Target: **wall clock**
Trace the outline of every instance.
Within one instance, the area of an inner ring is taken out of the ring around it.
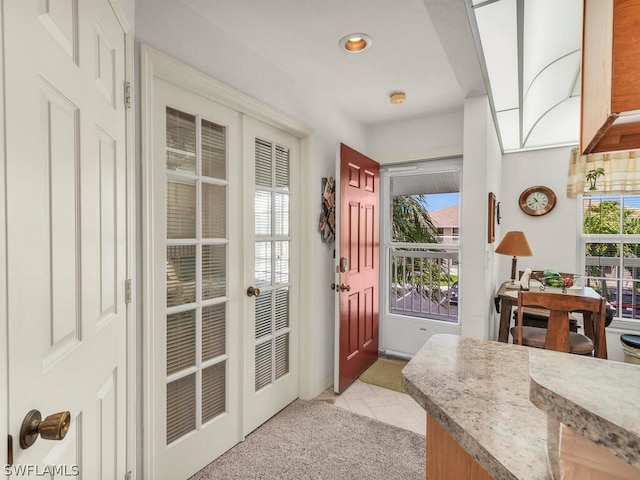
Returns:
[[[522,211],[527,214],[533,216],[538,216],[545,215],[553,209],[556,203],[556,195],[550,188],[543,186],[534,186],[526,189],[522,192],[519,198],[519,205]]]

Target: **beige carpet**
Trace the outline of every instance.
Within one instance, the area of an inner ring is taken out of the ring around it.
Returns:
[[[359,415],[321,401],[307,401],[297,400],[248,436],[244,442],[237,445],[194,476],[191,480],[233,479],[290,480],[308,479],[321,480],[354,480],[358,479],[377,480],[423,480],[425,476],[425,438],[415,433]]]
[[[400,392],[405,393],[402,383],[402,379],[401,372],[407,362],[399,360],[389,359],[381,357],[358,378],[364,382]]]

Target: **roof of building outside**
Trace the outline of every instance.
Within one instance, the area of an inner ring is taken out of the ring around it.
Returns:
[[[435,225],[441,228],[450,227],[459,227],[460,220],[459,219],[459,203],[454,205],[437,210],[429,212],[430,217]]]

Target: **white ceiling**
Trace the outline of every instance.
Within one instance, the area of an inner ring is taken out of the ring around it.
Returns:
[[[299,84],[321,96],[350,117],[366,126],[462,110],[464,96],[470,92],[482,92],[484,88],[470,29],[464,0],[181,0],[285,72]],[[359,54],[348,53],[339,48],[338,42],[341,37],[354,32],[364,32],[373,38],[372,47]],[[388,95],[397,91],[406,92],[407,102],[400,105],[391,105]],[[439,38],[444,35],[445,49]],[[447,54],[454,58],[453,62],[448,61]]]
[[[493,110],[503,151],[577,143],[579,127],[579,90],[581,23],[581,0],[536,0],[530,3],[523,0],[179,0],[223,29],[291,77],[294,83],[314,93],[361,124],[369,126],[462,110],[464,97],[488,93]],[[337,43],[345,34],[364,32],[373,38],[372,47],[358,54],[344,52]],[[406,92],[407,102],[400,105],[391,105],[389,95],[398,91]]]

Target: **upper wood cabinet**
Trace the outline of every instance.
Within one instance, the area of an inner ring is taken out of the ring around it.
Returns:
[[[627,150],[640,148],[640,0],[584,0],[583,27],[581,114],[581,138],[580,147],[582,154]]]

